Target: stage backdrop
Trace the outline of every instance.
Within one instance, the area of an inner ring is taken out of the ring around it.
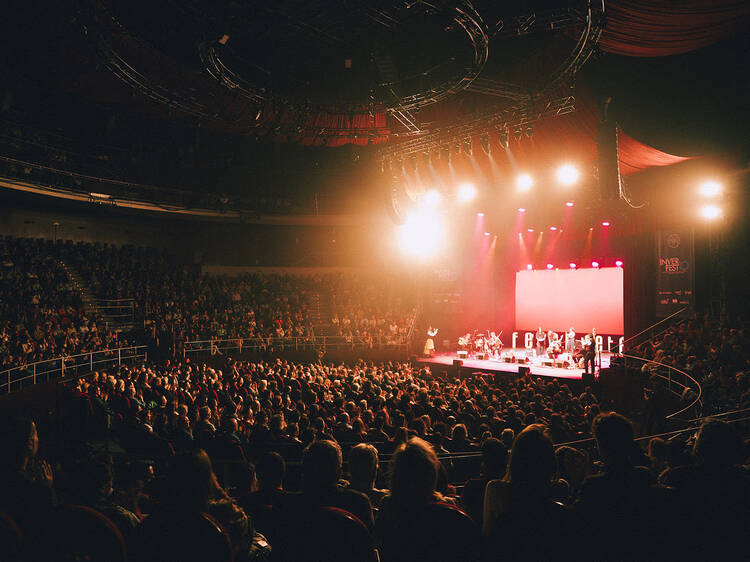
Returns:
[[[543,330],[566,331],[573,325],[577,333],[585,333],[596,327],[598,334],[619,335],[624,334],[623,307],[623,269],[618,267],[606,267],[604,268],[585,268],[577,269],[520,271],[516,273],[515,302],[516,330],[535,331],[540,325]]]

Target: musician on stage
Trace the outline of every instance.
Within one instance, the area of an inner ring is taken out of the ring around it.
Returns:
[[[438,328],[433,329],[431,325],[427,331],[427,337],[424,348],[424,357],[432,357],[434,354],[435,346],[433,338],[438,334]]]
[[[565,333],[565,352],[572,356],[575,350],[575,336],[576,334],[574,329],[571,325],[570,330]]]
[[[591,335],[586,335],[584,339],[584,372],[587,373],[595,374],[596,343],[596,333],[594,328]]]
[[[540,325],[536,334],[536,348],[537,356],[542,356],[546,350],[546,344],[545,346],[546,338],[546,333],[542,329]]]

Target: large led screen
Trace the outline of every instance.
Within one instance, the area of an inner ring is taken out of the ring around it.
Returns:
[[[623,269],[618,267],[609,268],[584,268],[580,269],[519,271],[516,275],[515,302],[516,330],[535,331],[540,325],[543,330],[567,331],[572,325],[578,333],[590,332],[593,327],[599,334],[620,335],[624,334],[623,307]]]

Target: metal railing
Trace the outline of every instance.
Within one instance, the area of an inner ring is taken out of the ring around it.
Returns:
[[[302,337],[234,338],[185,341],[183,345],[183,357],[190,353],[208,352],[212,355],[221,354],[228,350],[237,350],[241,352],[263,352],[272,350],[276,352],[293,351],[310,351],[322,349],[349,349],[353,350],[376,349],[388,349],[402,351],[408,351],[408,343],[404,342],[392,343],[380,339],[370,342],[358,337],[332,336],[312,336]]]
[[[645,365],[651,365],[650,374],[657,376],[667,382],[667,390],[682,400],[685,394],[685,390],[690,389],[696,394],[690,403],[677,411],[666,416],[667,419],[680,420],[679,416],[688,411],[695,406],[702,403],[702,388],[698,381],[686,372],[666,364],[636,356],[624,354],[622,356],[627,360],[641,361]],[[659,371],[659,369],[667,369],[666,375]]]
[[[87,373],[99,368],[125,363],[136,360],[147,360],[147,346],[130,346],[84,353],[75,355],[61,356],[28,364],[22,365],[0,372],[0,394],[8,394],[26,386],[53,379],[60,379]]]
[[[627,345],[633,340],[644,334],[648,334],[647,341],[653,338],[667,330],[671,324],[663,326],[663,328],[658,334],[654,333],[654,329],[670,319],[672,319],[686,311],[689,307],[683,307],[683,308],[667,317],[655,323],[634,335],[623,341],[623,348],[628,347],[630,348],[635,347],[635,344]]]

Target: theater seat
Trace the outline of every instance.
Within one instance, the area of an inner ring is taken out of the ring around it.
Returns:
[[[56,560],[65,561],[92,560],[105,560],[113,562],[123,562],[127,560],[125,541],[121,533],[110,519],[98,511],[88,506],[70,505],[61,508],[57,511],[52,531],[53,537],[50,552]]]
[[[432,502],[422,508],[408,512],[390,513],[376,521],[376,534],[380,547],[380,558],[382,562],[405,562],[415,560],[423,560],[453,562],[478,562],[482,556],[482,544],[479,528],[467,514],[455,506],[441,502]]]
[[[335,507],[318,507],[309,511],[303,516],[295,519],[298,524],[285,528],[281,554],[285,562],[377,562],[378,558],[373,539],[365,524],[358,518],[349,512]]]
[[[144,520],[134,533],[133,546],[133,559],[145,562],[206,562],[232,562],[233,558],[231,542],[228,535],[219,522],[207,513],[189,513],[165,510],[151,515]]]

